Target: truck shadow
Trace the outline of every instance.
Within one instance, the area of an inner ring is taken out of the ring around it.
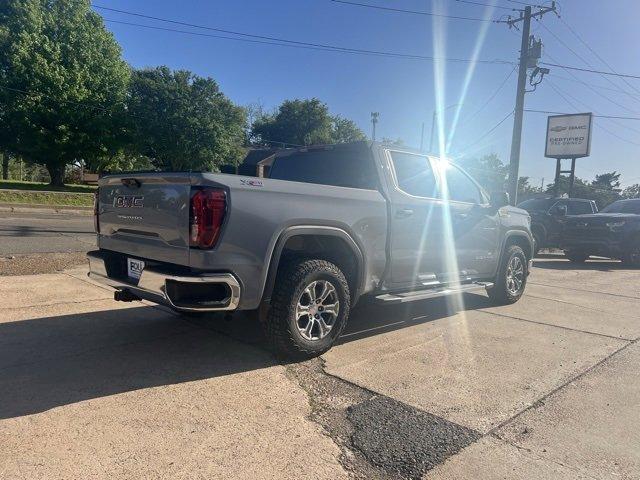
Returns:
[[[60,406],[131,391],[235,374],[266,368],[281,364],[266,350],[260,326],[255,315],[238,314],[228,321],[221,315],[192,319],[187,319],[159,308],[143,306],[5,322],[0,323],[0,420],[42,412]],[[438,319],[457,312],[445,298],[392,306],[364,304],[354,310],[349,324],[339,342],[343,344],[359,339]],[[466,295],[463,309],[478,308],[489,304],[485,296]]]
[[[553,270],[586,270],[611,271],[629,269],[629,267],[618,260],[597,258],[592,258],[583,263],[573,263],[562,257],[539,257],[534,259],[534,267]]]

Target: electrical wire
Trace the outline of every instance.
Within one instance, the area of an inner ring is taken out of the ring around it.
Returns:
[[[604,131],[612,136],[621,140],[627,143],[635,145],[640,146],[640,143],[638,143],[620,136],[598,123],[596,123],[596,127],[597,126]],[[571,101],[555,86],[554,86],[552,82],[548,82],[549,84],[560,97],[564,99],[567,104],[576,110],[580,109]]]
[[[330,0],[334,3],[354,6],[398,13],[410,14],[426,16],[446,18],[458,20],[476,21],[483,22],[492,22],[492,20],[475,17],[469,17],[434,13],[430,12],[415,10],[410,10],[364,3],[345,0]]]
[[[557,92],[559,93],[563,92],[564,96],[568,96],[570,98],[575,102],[582,105],[585,108],[593,111],[596,115],[599,113],[594,111],[591,107],[571,94],[565,91],[564,92],[556,85],[551,81],[549,81],[550,86]],[[634,132],[640,134],[640,130],[620,123],[612,119],[608,120],[613,124],[626,129]]]
[[[557,63],[539,62],[543,65],[551,66],[556,67],[562,68],[566,70],[572,70],[606,75],[624,78],[640,79],[640,75],[627,74],[623,74],[604,71],[592,69],[588,69],[558,64]]]
[[[467,150],[472,147],[479,143],[494,132],[498,128],[509,118],[514,114],[514,110],[511,110],[508,114],[487,131],[481,136],[473,142],[465,146],[462,150]]]
[[[541,27],[543,28],[550,34],[562,45],[567,49],[575,56],[579,59],[586,65],[591,68],[595,67],[586,59],[572,48],[557,35],[545,25],[541,21],[540,23]],[[613,86],[617,87],[619,86],[608,77],[604,75],[599,75],[603,78]],[[624,106],[614,101],[607,97],[600,94],[604,98],[622,108],[632,111],[628,109]],[[639,97],[633,97],[637,101]]]
[[[461,125],[466,125],[482,111],[499,93],[504,87],[515,71],[516,67],[513,68],[490,96],[478,109],[468,116],[465,117]]]
[[[611,65],[601,56],[584,40],[582,36],[577,33],[574,28],[572,28],[570,24],[566,22],[562,16],[557,17],[573,35],[597,58],[614,73],[617,73]],[[621,78],[624,83],[638,93],[640,93],[640,89],[638,89],[629,82],[625,78]]]
[[[255,39],[243,38],[183,30],[116,20],[104,18],[105,22],[156,30],[210,38],[214,38],[276,46],[293,47],[315,50],[361,55],[376,56],[417,60],[435,61],[436,60],[457,63],[471,63],[509,65],[513,65],[515,62],[504,60],[479,60],[455,58],[440,58],[431,56],[408,54],[403,53],[351,48],[325,44],[318,44],[289,40],[281,40],[277,39],[272,41]]]
[[[455,0],[456,2],[470,4],[478,6],[491,7],[496,9],[500,9],[512,11],[519,11],[519,9],[499,5],[495,5],[469,0]]]
[[[630,109],[624,105],[614,100],[593,88],[589,84],[585,84],[585,86],[594,93],[602,98],[615,105],[622,109],[632,113],[638,113]],[[579,78],[570,70],[564,67],[561,67],[572,77],[579,81]],[[549,54],[545,53],[546,56],[550,58],[554,61],[558,61]]]
[[[616,116],[611,115],[607,115],[593,114],[592,116],[595,118],[616,119],[625,120],[631,120],[640,121],[640,117]],[[529,109],[524,109],[525,112],[536,113],[540,113],[556,115],[566,115],[568,112],[563,112],[543,110]]]
[[[625,94],[633,98],[636,98],[635,94],[616,88],[607,87],[602,85],[596,84],[592,84],[581,80],[576,77],[565,77],[552,72],[553,73],[549,74],[553,76],[553,78],[576,82],[580,83],[586,86],[589,86],[600,89]]]

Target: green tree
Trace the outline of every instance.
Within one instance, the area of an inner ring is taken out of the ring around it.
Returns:
[[[129,77],[129,68],[121,58],[121,50],[114,38],[104,27],[101,17],[90,9],[90,0],[4,0],[0,5],[0,131],[0,148],[19,155],[29,162],[45,165],[49,173],[51,184],[58,186],[63,183],[65,166],[71,163],[116,151],[120,141],[119,128]]]
[[[625,188],[622,192],[621,196],[626,199],[640,198],[640,184],[634,184]]]
[[[508,168],[503,163],[496,154],[490,154],[479,158],[475,157],[462,158],[456,162],[461,166],[479,183],[489,192],[504,190],[508,172]]]
[[[140,155],[148,157],[157,168],[165,170],[217,170],[221,164],[236,164],[242,157],[246,117],[244,109],[234,105],[221,91],[213,79],[200,77],[184,70],[172,71],[165,66],[133,71],[128,105],[132,134],[132,149]]]
[[[542,193],[542,188],[531,185],[529,179],[531,177],[523,176],[519,177],[518,186],[518,197],[517,199],[518,203],[528,199],[536,196]]]
[[[331,141],[333,143],[345,143],[366,140],[366,136],[358,126],[352,120],[344,118],[338,115],[332,116]]]
[[[262,115],[254,121],[252,128],[252,137],[256,142],[273,143],[280,143],[296,145],[306,145],[340,143],[362,140],[367,138],[353,121],[337,116],[330,116],[328,106],[315,97],[309,100],[285,100],[274,113]]]
[[[403,139],[398,137],[395,140],[389,137],[384,137],[379,141],[384,145],[395,147],[401,147],[405,146],[404,140]]]

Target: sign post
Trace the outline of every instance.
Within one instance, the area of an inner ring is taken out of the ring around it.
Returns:
[[[545,157],[550,158],[557,158],[554,188],[554,195],[558,196],[559,179],[561,174],[566,173],[570,174],[569,198],[572,196],[575,177],[575,159],[590,156],[592,113],[581,113],[579,114],[554,115],[548,117],[545,152]],[[563,172],[561,163],[563,159],[572,159],[571,170]]]

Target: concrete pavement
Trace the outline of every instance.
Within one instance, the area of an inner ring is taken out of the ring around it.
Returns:
[[[640,384],[638,376],[640,359],[640,271],[623,269],[618,262],[596,261],[577,268],[562,259],[538,259],[524,298],[514,306],[492,307],[483,295],[467,295],[462,304],[440,300],[390,307],[363,305],[356,310],[339,344],[318,362],[282,366],[261,348],[262,340],[254,318],[241,314],[226,322],[219,317],[188,321],[160,307],[112,302],[112,293],[87,281],[83,267],[57,274],[0,277],[0,295],[4,300],[0,326],[0,478],[349,478],[522,479],[632,479],[640,477]]]

